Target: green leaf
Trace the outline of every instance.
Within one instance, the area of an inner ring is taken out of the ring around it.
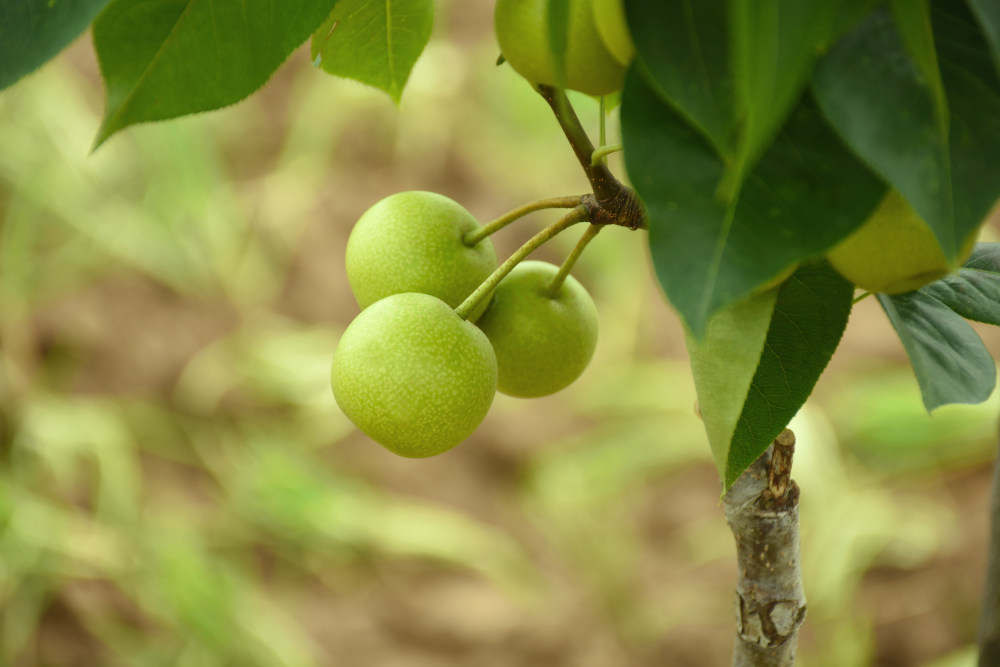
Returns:
[[[989,49],[967,8],[957,0],[936,0],[932,5],[933,40],[927,33],[928,18],[921,3],[897,3],[896,19],[888,10],[878,10],[839,42],[819,64],[813,82],[813,91],[825,115],[850,147],[902,194],[933,230],[947,256],[956,260],[966,240],[978,227],[1000,193],[1000,163],[994,158],[1000,151],[1000,80],[990,58]],[[937,43],[937,56],[927,52],[933,42]]]
[[[9,86],[53,57],[83,31],[108,0],[4,0],[0,5],[0,89]]]
[[[942,405],[953,403],[980,403],[989,397],[996,383],[996,370],[994,362],[978,335],[964,319],[926,289],[899,295],[876,295],[897,332],[909,357],[921,390],[924,405],[929,412]]]
[[[727,179],[727,195],[738,189],[742,176],[769,143],[796,102],[818,55],[859,11],[870,3],[866,0],[775,0],[764,4],[750,0],[708,0],[665,3],[660,0],[634,0],[627,4],[629,26],[642,64],[654,89],[692,124],[699,129],[732,169]]]
[[[852,305],[853,285],[841,277],[826,261],[803,265],[781,286],[760,360],[730,446],[724,478],[727,489],[749,465],[763,453],[773,440],[787,425],[805,402],[836,349],[845,330]]]
[[[991,47],[996,68],[1000,71],[1000,4],[992,0],[967,0],[969,7],[978,20],[979,24]]]
[[[703,340],[687,339],[701,414],[720,476],[727,489],[787,425],[808,397],[837,346],[845,329],[852,303],[853,287],[825,262],[805,264],[778,288],[758,295],[722,310],[710,322]]]
[[[732,440],[762,353],[778,295],[778,290],[774,289],[732,305],[716,313],[709,322],[705,335],[700,341],[688,335],[687,344],[698,400],[699,410],[720,475],[724,480]]]
[[[337,0],[299,0],[291,4],[274,0],[113,0],[92,24],[95,47],[106,88],[105,115],[95,141],[96,148],[115,132],[133,124],[164,119],[218,108],[238,102],[262,86],[278,66],[300,45],[328,14]]]
[[[428,42],[432,32],[434,11],[433,0],[386,0],[382,2],[371,2],[367,0],[340,0],[330,15],[312,35],[311,52],[314,63],[328,73],[356,80],[384,91],[398,104],[412,68]]]
[[[937,300],[964,318],[995,325],[1000,325],[1000,243],[976,244],[971,256],[960,270],[924,287],[919,291]]]
[[[734,184],[766,148],[797,101],[819,54],[840,30],[841,22],[868,3],[856,0],[774,0],[764,3],[754,0],[731,0],[729,4],[732,69],[735,85],[735,111],[741,137],[738,156],[729,178]]]
[[[818,256],[860,225],[884,194],[884,185],[852,155],[828,127],[809,97],[802,100],[773,144],[748,174],[737,199],[727,204],[716,195],[727,166],[708,144],[648,87],[635,67],[626,80],[622,111],[622,128],[627,169],[632,182],[648,208],[650,249],[657,276],[670,300],[696,338],[703,335],[711,314],[745,297],[798,262]]]

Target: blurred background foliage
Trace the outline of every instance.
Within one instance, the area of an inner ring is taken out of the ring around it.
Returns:
[[[727,665],[732,633],[733,546],[718,503],[720,488],[699,421],[680,328],[653,281],[641,234],[609,228],[591,245],[576,271],[601,308],[601,339],[594,363],[578,384],[550,398],[527,401],[498,396],[489,418],[468,442],[438,459],[397,459],[355,431],[336,407],[328,387],[328,367],[339,334],[357,312],[342,269],[344,245],[352,223],[376,199],[403,189],[430,189],[455,197],[483,220],[531,199],[580,192],[586,186],[546,107],[507,67],[497,68],[489,4],[439,12],[438,26],[397,110],[383,94],[318,73],[300,50],[262,91],[233,109],[130,130],[89,154],[102,103],[96,67],[86,40],[0,96],[0,665],[364,665],[374,667],[437,665]],[[858,304],[841,349],[794,425],[799,441],[794,473],[802,492],[802,541],[809,614],[801,645],[801,664],[809,666],[972,665],[998,404],[946,407],[927,417],[900,346],[873,299]],[[547,219],[539,213],[497,237],[499,255],[509,254]],[[539,253],[557,263],[576,239],[565,237]],[[596,128],[596,103],[576,97],[584,123]],[[980,329],[994,353],[1000,351],[996,332]]]

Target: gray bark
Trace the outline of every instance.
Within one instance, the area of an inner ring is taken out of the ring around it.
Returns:
[[[798,487],[789,476],[795,440],[791,431],[786,429],[773,444],[733,485],[723,498],[726,518],[735,539],[739,572],[736,593],[737,630],[732,663],[734,667],[788,667],[794,665],[798,631],[804,620],[806,603],[801,574],[798,523]]]
[[[1000,665],[1000,456],[994,464],[994,470],[990,511],[990,528],[987,567],[979,632],[979,667],[995,667]]]

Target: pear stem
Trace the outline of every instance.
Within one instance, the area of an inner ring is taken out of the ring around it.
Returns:
[[[482,226],[465,234],[462,241],[468,246],[474,246],[484,239],[518,219],[532,212],[545,209],[560,208],[574,208],[582,202],[582,196],[565,196],[548,198],[529,203],[512,210]]]
[[[547,290],[547,292],[551,298],[555,298],[562,286],[566,278],[587,245],[600,231],[602,227],[600,225],[590,224],[582,235],[577,244],[563,263],[558,272],[553,278]]]
[[[474,312],[479,304],[489,296],[504,277],[530,253],[562,231],[575,224],[586,220],[588,216],[588,208],[581,204],[570,211],[559,220],[543,229],[521,246],[496,269],[455,309],[456,314],[463,319],[468,319],[469,315]]]
[[[860,295],[854,298],[852,302],[852,305],[857,303],[872,295],[872,292],[866,291]]]

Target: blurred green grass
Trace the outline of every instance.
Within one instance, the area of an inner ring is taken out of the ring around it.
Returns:
[[[719,488],[694,403],[681,332],[651,278],[641,235],[610,229],[589,248],[577,271],[601,310],[601,339],[594,363],[577,385],[553,397],[529,402],[500,396],[481,430],[457,450],[428,462],[396,459],[356,432],[337,409],[327,386],[330,354],[356,309],[343,276],[343,244],[354,220],[372,201],[400,189],[439,189],[485,219],[531,198],[583,191],[585,185],[542,103],[505,68],[497,69],[487,22],[460,24],[461,38],[433,40],[397,110],[379,93],[321,75],[297,57],[260,94],[229,110],[124,132],[92,155],[87,151],[100,115],[93,63],[83,44],[0,96],[0,665],[727,665],[732,625],[733,548],[718,505]],[[971,664],[988,471],[999,404],[947,407],[928,417],[896,343],[869,347],[865,331],[887,332],[871,310],[860,309],[830,372],[794,424],[799,440],[795,471],[802,495],[803,553],[809,610],[800,663],[809,666]],[[497,248],[506,255],[540,224],[536,219],[501,234]],[[556,262],[575,241],[566,237],[540,254]],[[596,124],[596,104],[576,97],[587,126]]]

